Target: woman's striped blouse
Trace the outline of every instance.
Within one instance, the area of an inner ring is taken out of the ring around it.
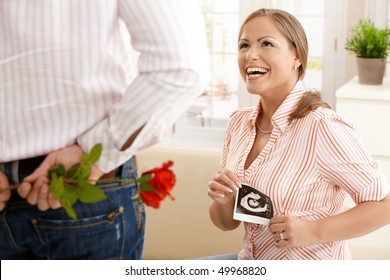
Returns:
[[[390,191],[388,182],[379,170],[377,165],[348,121],[330,109],[320,107],[303,118],[295,120],[289,125],[288,117],[305,91],[299,81],[296,86],[280,106],[273,116],[272,120],[274,128],[268,142],[260,154],[246,170],[244,167],[245,161],[254,143],[256,133],[255,122],[261,103],[256,107],[240,109],[232,114],[228,125],[221,163],[222,166],[235,172],[242,182],[258,189],[272,199],[275,215],[288,215],[297,216],[310,220],[322,219],[342,212],[345,195],[349,194],[356,203],[367,201],[377,201],[383,199]],[[351,258],[346,241],[322,243],[301,248],[280,249],[275,246],[275,242],[266,226],[249,223],[245,223],[245,234],[243,248],[239,255],[239,259],[346,259]]]

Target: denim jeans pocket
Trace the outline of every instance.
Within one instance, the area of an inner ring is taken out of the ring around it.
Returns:
[[[40,252],[36,252],[37,255],[41,255],[42,258],[55,259],[121,259],[124,248],[124,227],[123,208],[120,207],[104,214],[86,218],[86,217],[75,220],[59,220],[43,218],[35,218],[31,221],[41,243]]]

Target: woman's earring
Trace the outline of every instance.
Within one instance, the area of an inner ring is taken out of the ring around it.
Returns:
[[[298,63],[300,64],[295,64],[295,70],[297,70],[300,66],[302,64]]]

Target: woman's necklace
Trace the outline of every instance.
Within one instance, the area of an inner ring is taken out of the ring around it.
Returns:
[[[262,132],[264,134],[271,134],[272,130],[268,131],[265,131],[261,129],[259,124],[258,123],[258,117],[256,120],[256,125],[260,132]]]

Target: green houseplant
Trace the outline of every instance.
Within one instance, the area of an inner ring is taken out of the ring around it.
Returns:
[[[362,19],[352,30],[352,35],[346,40],[345,49],[356,55],[357,59],[358,72],[359,82],[362,84],[382,84],[386,65],[386,58],[388,57],[390,49],[390,29],[386,27],[382,29],[375,26],[371,20],[367,19]]]

